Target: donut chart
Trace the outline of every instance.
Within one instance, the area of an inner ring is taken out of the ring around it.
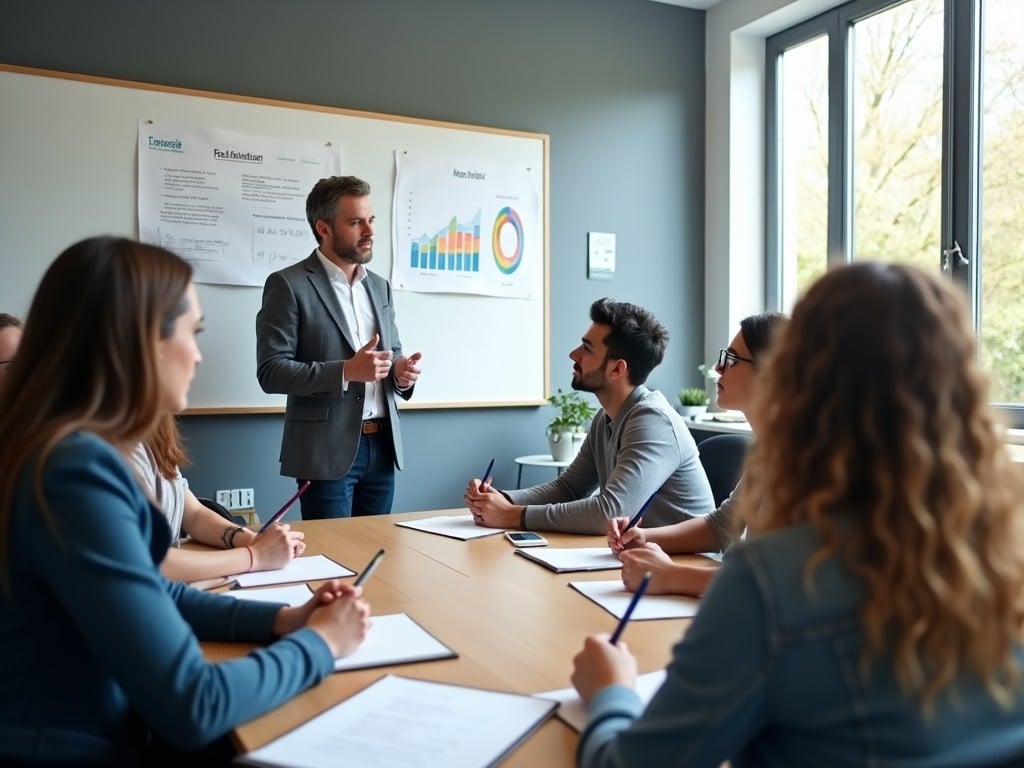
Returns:
[[[496,217],[492,232],[492,247],[495,263],[500,272],[507,275],[514,273],[518,268],[522,261],[524,246],[524,239],[523,228],[520,216],[513,208],[506,206],[499,211]],[[512,234],[515,238],[514,243],[510,242]]]

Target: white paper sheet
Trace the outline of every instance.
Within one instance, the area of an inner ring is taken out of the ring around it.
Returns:
[[[692,617],[696,614],[699,606],[699,598],[676,595],[652,595],[648,593],[639,600],[631,616],[631,621],[644,620],[682,618]],[[570,586],[596,603],[617,618],[621,619],[634,595],[624,589],[621,580],[605,581],[570,582]]]
[[[245,762],[257,765],[296,768],[335,768],[341,764],[367,768],[478,768],[494,764],[552,713],[556,706],[553,702],[533,697],[417,680],[387,675],[362,691],[277,740],[240,758]]]
[[[457,654],[438,640],[404,613],[372,616],[372,626],[363,644],[350,655],[336,660],[334,670],[338,671],[451,658],[456,658]]]
[[[585,705],[574,688],[570,687],[552,691],[542,692],[535,695],[539,698],[558,702],[559,706],[556,715],[578,732],[582,732],[587,722],[587,713]],[[666,673],[663,669],[639,675],[636,682],[636,691],[642,701],[647,704],[665,680]]]
[[[240,589],[228,591],[223,593],[231,597],[242,600],[282,603],[292,606],[298,606],[307,602],[312,595],[312,591],[304,584],[290,586],[258,589]]]
[[[517,549],[515,553],[535,561],[556,572],[592,571],[597,570],[617,570],[622,568],[622,564],[619,560],[607,547],[585,548],[539,548]]]
[[[463,540],[475,539],[504,533],[502,529],[487,528],[478,526],[474,523],[472,514],[465,515],[441,516],[408,521],[396,522],[397,526],[404,527]]]
[[[230,577],[241,588],[296,582],[303,582],[351,576],[356,573],[323,555],[313,555],[295,558],[281,569],[247,573]]]

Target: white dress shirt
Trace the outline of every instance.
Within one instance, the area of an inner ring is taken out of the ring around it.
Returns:
[[[351,284],[343,271],[326,257],[318,248],[316,253],[325,270],[336,295],[341,311],[358,347],[365,346],[378,331],[376,318],[365,282],[366,271],[363,265],[356,265]],[[363,420],[386,417],[387,411],[383,387],[377,381],[366,383],[363,411]],[[347,391],[348,381],[343,376],[343,390]]]

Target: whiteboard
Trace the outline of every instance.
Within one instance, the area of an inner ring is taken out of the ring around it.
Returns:
[[[137,237],[137,140],[139,119],[201,125],[277,137],[333,142],[341,149],[341,171],[369,181],[377,224],[372,270],[387,278],[392,270],[391,226],[396,152],[406,151],[523,165],[542,174],[542,290],[532,299],[509,299],[484,296],[393,291],[397,322],[405,353],[423,352],[423,373],[408,408],[481,407],[542,404],[548,391],[549,181],[549,142],[548,135],[433,121],[0,65],[0,101],[5,107],[0,129],[3,151],[0,155],[0,310],[26,316],[33,292],[48,264],[68,245],[90,235],[109,234]],[[262,288],[198,284],[206,324],[200,342],[204,357],[191,390],[189,413],[278,412],[284,408],[284,396],[263,394],[255,377],[255,317],[262,299]]]

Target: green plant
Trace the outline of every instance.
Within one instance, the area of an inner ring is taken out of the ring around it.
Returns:
[[[547,428],[549,433],[585,431],[597,411],[577,391],[564,392],[559,388],[556,393],[548,398],[548,402],[557,409],[557,416],[550,421]]]
[[[679,399],[682,406],[702,406],[707,404],[707,397],[705,389],[693,387],[683,387],[679,393]]]

